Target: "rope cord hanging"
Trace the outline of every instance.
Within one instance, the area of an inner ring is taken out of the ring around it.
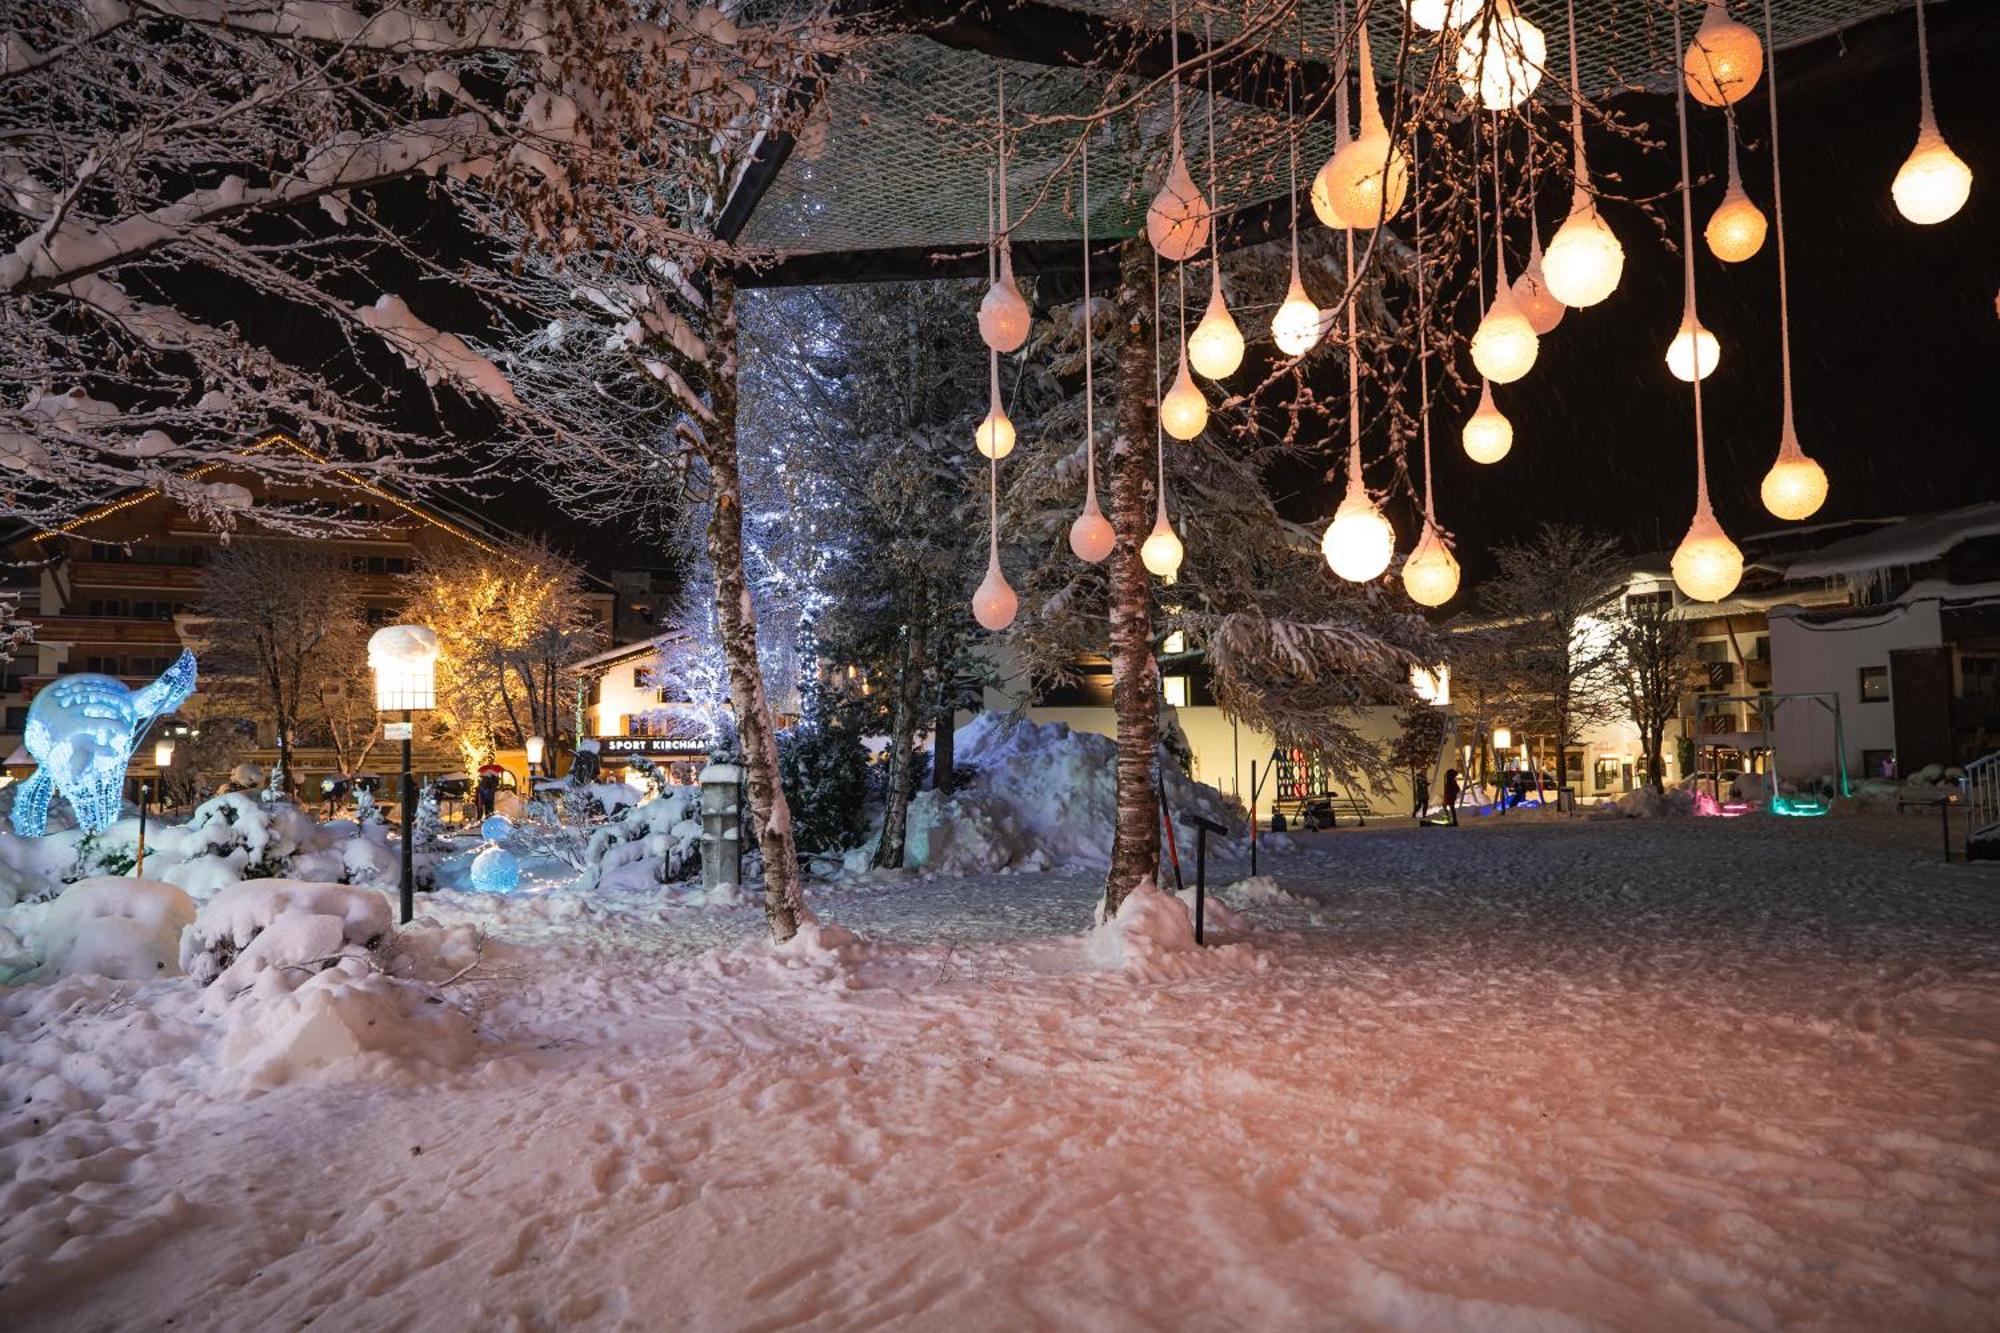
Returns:
[[[1424,516],[1426,529],[1435,529],[1427,361],[1427,317],[1426,284],[1422,238],[1422,200],[1420,170],[1420,150],[1417,135],[1411,135],[1411,187],[1414,206],[1412,233],[1415,262],[1419,383],[1420,387],[1420,431],[1424,484]]]
[[[1572,105],[1572,131],[1574,158],[1574,188],[1577,193],[1590,193],[1590,180],[1585,149],[1585,143],[1578,63],[1578,52],[1575,19],[1575,0],[1566,0],[1565,13],[1568,45],[1569,89]]]
[[[1791,353],[1789,328],[1788,275],[1781,174],[1778,103],[1776,89],[1776,66],[1774,57],[1766,88],[1770,111],[1773,206],[1780,298],[1781,330],[1781,366],[1783,437],[1786,446],[1794,446]],[[1776,52],[1771,43],[1771,0],[1763,0],[1766,49]],[[1731,151],[1732,174],[1734,170],[1734,140],[1732,134]]]
[[[1680,200],[1683,223],[1683,240],[1685,307],[1692,342],[1700,326],[1697,313],[1691,198],[1691,169],[1689,161],[1685,79],[1677,82],[1677,110],[1681,175]],[[1711,513],[1705,466],[1705,439],[1702,412],[1701,376],[1699,372],[1699,348],[1697,344],[1691,349],[1697,371],[1692,381],[1694,406],[1697,473],[1697,518]],[[1680,18],[1677,5],[1673,11],[1675,50],[1681,49],[1683,44]]]

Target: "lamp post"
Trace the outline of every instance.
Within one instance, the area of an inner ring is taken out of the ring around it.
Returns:
[[[402,812],[402,838],[400,880],[400,922],[406,924],[412,919],[414,882],[413,861],[416,794],[412,770],[413,712],[435,708],[435,663],[438,652],[437,635],[426,626],[394,625],[379,630],[369,639],[369,665],[375,676],[375,700],[378,713],[401,711],[401,722],[385,724],[385,738],[401,740]]]
[[[545,753],[545,739],[539,735],[531,735],[525,739],[525,752],[528,769],[529,787],[529,797],[533,799],[534,783]]]
[[[143,877],[146,854],[146,834],[148,810],[151,796],[156,788],[163,791],[164,772],[171,764],[174,746],[171,739],[157,742],[154,752],[156,779],[152,785],[142,781],[138,835],[134,871],[134,877]]]

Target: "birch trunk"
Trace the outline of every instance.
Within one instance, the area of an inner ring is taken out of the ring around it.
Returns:
[[[1117,536],[1109,561],[1109,629],[1116,724],[1116,824],[1103,905],[1108,918],[1143,878],[1156,874],[1159,858],[1160,819],[1154,777],[1157,747],[1159,682],[1152,647],[1149,575],[1140,560],[1140,548],[1151,529],[1155,516],[1153,414],[1157,387],[1153,381],[1150,276],[1150,254],[1144,234],[1126,240],[1122,252],[1118,309],[1135,312],[1119,354],[1115,424],[1109,471],[1110,518]]]
[[[789,810],[781,787],[775,723],[760,671],[754,611],[747,584],[743,549],[741,484],[737,448],[737,349],[734,280],[725,274],[716,277],[710,299],[712,420],[704,424],[705,456],[713,489],[713,506],[707,537],[714,578],[718,628],[728,668],[731,698],[743,752],[749,796],[763,858],[766,915],[774,940],[789,941],[805,917]]]
[[[905,628],[899,654],[891,725],[883,829],[873,864],[879,868],[901,868],[904,864],[908,808],[914,789],[915,743],[927,661],[922,631],[912,626]]]

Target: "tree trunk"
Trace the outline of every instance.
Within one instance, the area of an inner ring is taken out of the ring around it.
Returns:
[[[944,701],[935,718],[934,725],[932,787],[943,796],[949,796],[954,788],[955,752],[955,718],[957,698],[956,685],[948,682],[944,692]]]
[[[920,631],[910,626],[905,627],[898,659],[888,752],[890,766],[886,785],[883,829],[873,863],[877,868],[902,868],[904,861],[908,806],[914,789],[915,743],[926,661]]]
[[[1140,560],[1140,549],[1154,521],[1153,403],[1157,392],[1152,373],[1150,315],[1135,312],[1120,349],[1117,380],[1118,395],[1109,471],[1110,518],[1117,538],[1109,560],[1109,627],[1116,726],[1116,823],[1103,907],[1108,919],[1141,880],[1158,873],[1160,822],[1154,777],[1157,749],[1159,681],[1152,649],[1150,577]],[[1144,234],[1126,240],[1121,252],[1120,310],[1150,311],[1150,256]]]
[[[732,702],[744,757],[748,791],[763,856],[766,916],[775,941],[788,941],[809,916],[804,907],[790,814],[781,786],[775,724],[759,666],[754,609],[747,584],[743,549],[741,488],[736,435],[737,397],[736,326],[733,278],[723,272],[715,278],[710,296],[710,383],[713,420],[704,424],[705,455],[713,491],[713,507],[707,535],[714,580],[719,635],[727,664]]]

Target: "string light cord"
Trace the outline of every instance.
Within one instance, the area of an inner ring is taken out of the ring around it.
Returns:
[[[1705,438],[1703,420],[1696,292],[1690,180],[1691,172],[1688,143],[1686,79],[1680,79],[1676,81],[1680,164],[1682,176],[1680,192],[1683,229],[1685,304],[1689,329],[1694,409],[1697,464],[1697,517],[1712,516],[1705,465]],[[1675,50],[1684,49],[1680,16],[1677,4],[1672,11]]]
[[[1572,103],[1572,131],[1574,155],[1574,189],[1580,193],[1592,193],[1585,149],[1585,145],[1575,17],[1575,0],[1566,0],[1566,29],[1567,33],[1570,94]]]
[[[1084,324],[1087,487],[1087,509],[1096,509],[1094,449],[1094,379],[1092,334],[1093,314],[1090,266],[1090,224],[1088,158],[1088,141],[1090,130],[1086,127],[1081,146],[1081,219],[1084,255],[1083,274],[1083,318]]]
[[[1776,88],[1775,48],[1772,44],[1772,0],[1763,0],[1766,51],[1771,52],[1772,67],[1766,78],[1770,115],[1773,205],[1780,297],[1781,331],[1781,369],[1783,424],[1782,448],[1793,451],[1796,445],[1793,416],[1792,372],[1789,327],[1788,268],[1782,192],[1778,102]]]
[[[1417,333],[1420,394],[1420,432],[1424,478],[1424,510],[1426,530],[1436,533],[1436,525],[1434,515],[1427,359],[1427,309],[1422,228],[1421,158],[1418,136],[1411,134],[1411,190],[1414,206],[1412,233],[1413,239],[1417,304]]]

